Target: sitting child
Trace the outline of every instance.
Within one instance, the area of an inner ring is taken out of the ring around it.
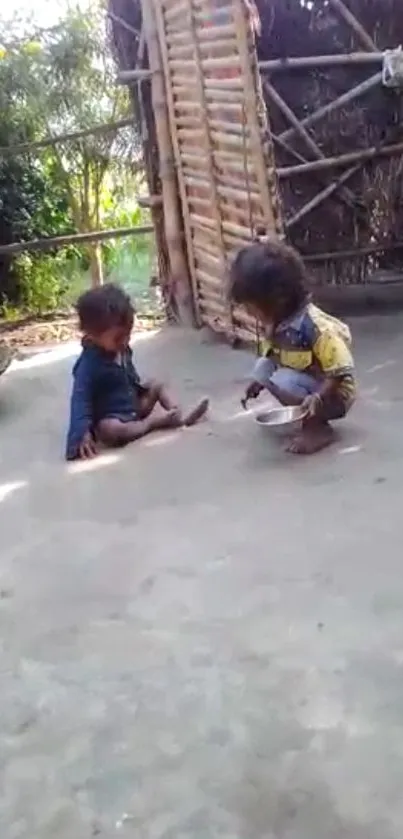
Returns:
[[[231,274],[231,297],[234,302],[243,306],[250,314],[264,325],[267,339],[264,356],[257,361],[251,382],[246,391],[244,405],[249,398],[256,398],[265,388],[284,406],[302,405],[306,412],[301,433],[289,441],[288,450],[294,453],[310,454],[318,451],[332,442],[333,432],[329,422],[344,417],[354,402],[356,391],[356,384],[350,332],[346,325],[322,311],[311,303],[306,287],[306,272],[302,259],[293,249],[278,241],[254,243],[239,252],[233,264]]]
[[[155,382],[143,383],[133,363],[129,342],[134,322],[135,311],[130,299],[119,287],[110,284],[85,292],[79,299],[77,305],[80,328],[83,334],[82,351],[73,370],[74,381],[71,402],[70,424],[68,433],[66,456],[68,460],[93,457],[97,452],[98,442],[111,446],[120,446],[138,439],[155,430],[192,425],[204,416],[208,408],[208,400],[204,399],[185,417],[169,397],[163,385]]]

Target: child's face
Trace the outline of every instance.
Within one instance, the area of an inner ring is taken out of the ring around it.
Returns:
[[[117,354],[125,350],[129,344],[130,338],[134,323],[134,316],[131,316],[126,323],[118,326],[114,326],[95,336],[90,336],[96,344],[107,352]]]

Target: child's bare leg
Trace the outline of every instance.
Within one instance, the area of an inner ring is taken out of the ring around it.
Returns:
[[[153,381],[145,386],[147,388],[145,393],[141,396],[139,409],[139,413],[142,419],[148,417],[158,403],[165,411],[178,410],[178,407],[169,396],[164,385],[158,382]]]
[[[177,428],[181,426],[182,422],[180,415],[176,410],[171,410],[163,414],[159,414],[142,419],[125,422],[115,418],[108,418],[101,421],[98,425],[96,431],[97,437],[105,444],[109,446],[121,446],[137,440],[154,431],[172,428]]]
[[[163,384],[156,382],[151,382],[147,387],[147,391],[141,399],[141,405],[140,409],[142,418],[147,417],[158,403],[166,411],[170,411],[175,410],[181,418],[181,423],[185,426],[189,427],[195,424],[206,415],[209,405],[209,399],[202,399],[193,409],[183,416],[182,410],[171,398]]]
[[[332,443],[334,434],[333,427],[329,424],[329,420],[339,418],[344,415],[342,406],[338,406],[337,410],[329,412],[327,406],[323,406],[323,410],[319,416],[307,419],[303,422],[303,426],[301,431],[291,439],[286,448],[286,451],[297,454],[313,454],[318,452]],[[275,382],[271,381],[272,382],[265,384],[270,393],[284,406],[296,406],[301,405],[307,393],[304,395],[298,393],[297,388],[295,393],[284,389],[278,386]]]

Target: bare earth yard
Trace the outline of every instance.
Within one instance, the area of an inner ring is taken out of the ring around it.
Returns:
[[[403,381],[403,318],[386,316],[353,322],[362,395],[333,448],[309,460],[287,457],[240,411],[239,398],[251,356],[173,329],[140,337],[136,348],[141,369],[174,382],[187,403],[205,392],[212,396],[211,421],[187,432],[157,436],[88,464],[68,467],[62,459],[72,353],[70,346],[15,363],[0,381],[0,647],[0,833],[3,839],[126,839],[401,839],[403,833]]]

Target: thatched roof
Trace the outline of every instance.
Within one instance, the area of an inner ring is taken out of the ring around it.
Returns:
[[[330,251],[357,246],[365,246],[380,238],[400,238],[399,233],[403,228],[403,176],[400,158],[365,165],[347,183],[353,198],[350,206],[340,200],[338,191],[328,203],[315,210],[302,222],[293,227],[290,237],[303,252]],[[255,0],[261,20],[261,34],[257,42],[258,60],[269,60],[277,57],[333,54],[367,49],[358,35],[339,15],[330,0]],[[322,153],[329,156],[385,143],[394,143],[402,139],[401,118],[402,96],[379,85],[370,93],[321,120],[310,133]],[[366,66],[345,66],[277,74],[271,80],[279,93],[299,119],[366,79],[373,71]],[[403,0],[345,0],[345,4],[351,10],[379,51],[403,44]],[[141,27],[140,5],[132,0],[109,0],[109,7],[114,16],[111,25],[119,69],[133,69],[137,61],[138,39],[120,23],[118,18],[139,32]],[[323,180],[307,175],[281,181],[282,200],[284,216],[289,217],[318,191]],[[369,267],[365,260],[354,264],[338,263],[338,277],[348,282],[362,277]],[[276,136],[290,127],[283,115],[271,102],[269,112],[271,129]],[[147,93],[143,98],[147,122],[147,143],[152,146],[155,142],[151,104]],[[276,162],[281,166],[296,164],[296,157],[276,147]],[[312,157],[300,138],[293,138],[292,145],[297,154],[308,160]],[[382,255],[376,264],[389,265],[391,257]]]

